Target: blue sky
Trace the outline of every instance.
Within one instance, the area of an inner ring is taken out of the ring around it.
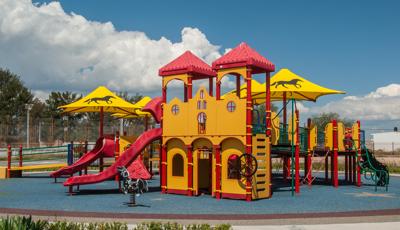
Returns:
[[[160,80],[157,76],[157,69],[188,49],[209,62],[223,54],[227,48],[232,48],[244,41],[273,62],[278,69],[286,68],[314,82],[330,88],[346,91],[347,95],[325,96],[316,103],[305,103],[303,110],[307,115],[334,111],[349,117],[378,123],[382,126],[391,127],[400,123],[400,91],[400,75],[397,68],[400,60],[400,1],[345,0],[327,1],[308,0],[254,1],[173,1],[87,0],[33,1],[39,4],[34,7],[29,0],[4,1],[0,14],[0,49],[9,55],[0,57],[0,66],[20,74],[25,83],[38,95],[44,95],[53,90],[69,90],[86,93],[102,83],[113,90],[126,90],[131,93],[155,95],[160,93]]]
[[[242,41],[249,43],[255,49],[275,63],[278,68],[287,67],[311,80],[330,87],[344,90],[355,95],[365,94],[381,86],[399,81],[400,75],[397,70],[397,66],[400,59],[400,13],[400,1],[375,1],[368,0],[356,1],[291,1],[287,0],[279,1],[231,1],[145,1],[61,0],[61,4],[66,12],[74,12],[92,20],[104,22],[111,21],[118,30],[137,30],[145,32],[150,38],[157,39],[163,36],[173,41],[179,41],[181,28],[188,26],[199,28],[213,44],[219,45],[223,48],[234,47]]]

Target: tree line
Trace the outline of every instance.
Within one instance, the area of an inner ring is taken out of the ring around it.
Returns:
[[[74,139],[72,130],[77,130],[76,136],[80,136],[78,127],[88,126],[95,130],[97,129],[99,117],[97,113],[64,113],[57,107],[71,103],[82,98],[82,94],[75,93],[68,91],[52,91],[45,100],[41,100],[33,95],[33,94],[24,84],[18,75],[9,71],[10,70],[0,68],[0,141],[9,143],[22,142],[23,138],[26,134],[27,105],[31,105],[30,114],[30,124],[33,128],[41,125],[41,134],[34,135],[52,136],[49,141],[54,141],[54,139],[60,139],[67,141]],[[141,99],[143,95],[137,94],[132,96],[125,92],[118,92],[117,95],[130,102],[135,103]],[[109,125],[118,127],[120,122],[109,114],[105,114],[104,121]],[[124,121],[134,125],[141,123],[141,119],[137,118]],[[69,138],[65,134],[65,127],[67,127]],[[30,132],[36,132],[34,129]],[[91,136],[96,136],[96,133]]]

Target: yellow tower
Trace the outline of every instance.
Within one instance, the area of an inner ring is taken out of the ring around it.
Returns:
[[[163,77],[163,111],[162,126],[163,130],[161,162],[161,178],[162,192],[179,194],[196,195],[207,193],[218,198],[228,198],[249,200],[269,197],[271,193],[270,186],[271,177],[270,170],[270,135],[271,119],[269,92],[266,100],[267,115],[265,128],[252,130],[252,112],[251,93],[249,92],[247,98],[241,99],[238,95],[230,94],[221,99],[221,79],[228,74],[237,76],[236,87],[240,88],[240,77],[244,77],[248,89],[251,89],[251,75],[257,73],[266,73],[266,80],[269,81],[269,72],[273,71],[274,65],[243,43],[213,63],[213,69],[200,59],[188,51],[170,63],[160,69],[159,75]],[[167,102],[167,84],[173,80],[179,80],[184,82],[184,101],[175,98]],[[192,92],[192,82],[199,79],[209,79],[208,89],[201,86],[193,97]],[[213,81],[216,77],[216,95],[213,97]]]

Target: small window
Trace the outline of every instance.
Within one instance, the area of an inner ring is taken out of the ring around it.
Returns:
[[[183,157],[179,154],[175,154],[172,160],[172,176],[184,176],[184,162]]]
[[[200,93],[200,99],[204,99],[204,90],[201,90]]]
[[[207,107],[207,102],[205,101],[203,101],[203,109],[204,111]]]
[[[240,163],[238,155],[233,154],[229,156],[228,161],[228,167],[227,169],[228,171],[227,176],[228,174],[228,179],[240,179]]]
[[[201,134],[205,134],[206,130],[206,120],[207,118],[205,113],[203,112],[202,112],[198,114],[198,133]]]
[[[173,105],[171,109],[172,113],[172,114],[177,115],[179,112],[179,106],[177,105]]]
[[[197,101],[197,109],[200,110],[202,105],[201,101],[199,101],[201,100]]]
[[[234,112],[236,108],[236,104],[232,101],[229,101],[227,104],[227,110],[230,112]]]

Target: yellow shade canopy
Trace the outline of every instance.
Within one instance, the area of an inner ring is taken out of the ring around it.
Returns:
[[[100,111],[111,113],[132,113],[135,109],[139,109],[134,104],[130,103],[119,97],[104,86],[100,86],[86,96],[79,100],[70,104],[58,107],[64,110],[64,112],[102,112]]]
[[[141,111],[141,109],[145,106],[153,99],[149,98],[151,97],[145,96],[136,103],[134,104],[135,108],[133,109],[129,109],[128,112],[125,112],[115,113],[111,115],[118,118],[128,118],[126,119],[135,118],[148,116],[152,115],[150,113]]]
[[[116,113],[112,114],[113,117],[118,118],[128,119],[137,118],[143,117],[150,116],[150,113],[145,112],[137,111],[137,113],[133,114],[120,113]]]
[[[150,97],[146,96],[144,96],[144,97],[134,104],[137,108],[141,109],[149,103],[152,99]]]
[[[320,96],[332,94],[343,94],[346,92],[326,88],[311,82],[299,76],[287,69],[280,69],[271,79],[270,85],[271,95],[271,101],[282,101],[285,93],[287,100],[293,99],[297,100],[316,101]],[[258,82],[252,86],[252,95],[253,103],[258,104],[264,103],[265,99],[266,83],[261,84]],[[240,97],[245,99],[246,95],[246,84],[241,85],[241,92]],[[232,91],[228,93],[234,93],[237,91]]]
[[[253,79],[251,81],[252,87],[252,95],[258,95],[264,93],[265,96],[265,94],[266,89],[265,88],[265,84],[262,84],[257,81]],[[247,94],[247,84],[245,83],[241,85],[240,90],[240,98],[246,98]],[[232,94],[236,94],[236,90],[233,90],[221,96],[221,99],[224,99],[226,95]]]

